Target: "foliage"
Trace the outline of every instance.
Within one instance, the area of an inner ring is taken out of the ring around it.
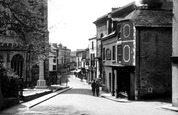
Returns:
[[[2,94],[4,98],[11,97],[17,97],[18,95],[18,82],[20,78],[19,77],[16,73],[15,75],[15,71],[14,73],[13,70],[8,68],[2,67],[0,69],[1,85],[1,88]]]
[[[0,0],[0,35],[3,36],[18,36],[13,38],[22,44],[23,44],[24,48],[39,54],[44,54],[46,50],[46,45],[48,44],[48,40],[47,21],[47,4],[46,0]]]

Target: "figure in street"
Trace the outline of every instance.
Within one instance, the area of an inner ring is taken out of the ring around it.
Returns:
[[[96,89],[96,93],[97,97],[99,97],[100,89],[100,84],[98,80],[97,79],[95,87]]]
[[[95,86],[96,88],[96,83],[94,79],[91,85],[93,94],[94,97],[95,95],[95,88],[96,90]]]

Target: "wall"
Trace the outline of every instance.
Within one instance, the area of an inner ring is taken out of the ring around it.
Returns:
[[[111,80],[112,78],[112,67],[110,67],[104,66],[103,69],[105,72],[105,78],[102,79],[105,79],[105,85],[104,83],[105,86],[103,90],[107,92],[109,92],[110,87],[109,84],[110,80],[109,82],[109,73],[111,73]],[[111,81],[111,83],[112,83],[112,82]],[[112,84],[111,85],[112,87]]]
[[[176,0],[174,0],[173,3],[174,4],[173,11],[173,38],[172,43],[173,43],[172,45],[173,49],[172,56],[178,57],[178,38],[177,40],[178,36],[178,21],[177,23],[178,17],[178,1]],[[178,63],[172,63],[172,105],[176,107],[178,107]]]
[[[103,34],[103,36],[107,35],[107,22],[106,22],[104,23],[102,24],[104,25],[97,25],[97,38],[101,38],[101,34]]]
[[[171,28],[141,28],[140,31],[140,88],[141,88],[140,92],[140,96],[143,98],[154,98],[162,96],[170,96],[171,90],[171,60],[170,60],[172,44],[172,32]]]

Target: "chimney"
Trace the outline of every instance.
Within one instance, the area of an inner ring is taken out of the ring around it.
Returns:
[[[111,13],[108,13],[107,26],[108,36],[112,31],[112,26],[111,28],[112,24],[112,18],[111,20],[112,16],[111,18]]]
[[[172,0],[135,0],[135,3],[138,8],[145,9],[166,9],[164,10],[172,9]]]

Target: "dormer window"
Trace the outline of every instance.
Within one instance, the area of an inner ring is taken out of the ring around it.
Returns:
[[[112,25],[111,29],[112,27],[112,32],[116,31],[117,24],[116,21],[112,21]]]

